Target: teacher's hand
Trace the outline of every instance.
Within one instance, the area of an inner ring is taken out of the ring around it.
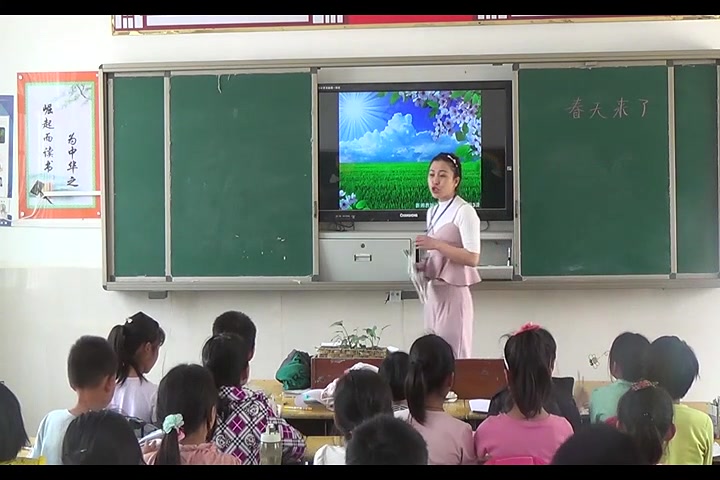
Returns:
[[[415,242],[417,247],[422,250],[436,250],[441,243],[441,241],[428,236],[421,235],[417,237]]]

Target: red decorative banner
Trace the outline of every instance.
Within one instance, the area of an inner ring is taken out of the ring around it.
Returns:
[[[649,15],[586,15],[564,16],[541,15],[347,15],[113,15],[112,24],[114,34],[136,33],[184,33],[222,30],[231,31],[304,29],[362,27],[390,27],[493,24],[571,22],[664,20],[705,19],[720,17],[716,15],[679,15],[671,16]]]

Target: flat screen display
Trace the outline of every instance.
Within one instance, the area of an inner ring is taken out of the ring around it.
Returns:
[[[508,180],[513,175],[507,171],[510,124],[509,81],[466,84],[372,85],[321,85],[319,95],[319,116],[320,200],[321,220],[383,221],[424,219],[426,210],[435,203],[427,187],[427,175],[430,159],[442,152],[454,153],[461,159],[462,173],[459,195],[476,208],[485,220],[491,211],[495,219],[508,217]]]

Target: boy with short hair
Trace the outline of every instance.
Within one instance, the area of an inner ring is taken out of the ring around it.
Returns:
[[[213,336],[225,333],[229,333],[236,334],[243,338],[249,344],[250,350],[250,361],[254,356],[257,330],[255,325],[248,315],[242,312],[236,311],[227,311],[218,316],[215,320],[212,327],[212,332]]]
[[[680,404],[680,400],[685,397],[699,374],[699,362],[693,351],[686,343],[675,336],[663,336],[652,342],[647,352],[646,379],[652,382],[657,382],[660,387],[666,390],[674,401],[674,422],[677,432],[668,445],[667,451],[661,463],[671,465],[711,465],[713,458],[712,454],[714,439],[713,425],[709,415],[686,405]]]
[[[413,427],[406,422],[389,415],[380,415],[364,422],[353,430],[352,435],[346,446],[346,465],[428,465],[428,452],[425,440]]]
[[[115,377],[117,369],[117,358],[111,346],[105,338],[94,336],[83,336],[71,347],[67,362],[67,373],[70,386],[77,393],[77,404],[71,409],[64,409],[51,411],[43,418],[38,429],[36,442],[30,456],[32,458],[45,457],[48,465],[61,465],[62,445],[67,428],[73,419],[85,412],[105,409],[111,401],[116,386]]]

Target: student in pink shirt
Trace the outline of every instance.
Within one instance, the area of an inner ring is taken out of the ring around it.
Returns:
[[[175,367],[168,372],[159,384],[157,403],[157,411],[159,418],[163,418],[162,428],[165,434],[157,450],[144,453],[144,460],[149,465],[242,465],[241,461],[234,456],[220,451],[215,444],[208,440],[216,422],[216,408],[218,401],[218,392],[211,372],[200,365],[184,364]]]
[[[405,420],[421,434],[427,445],[430,465],[445,465],[478,464],[473,445],[472,429],[470,425],[453,417],[444,411],[444,401],[453,384],[455,365],[455,360],[451,346],[443,339],[436,335],[426,335],[416,340],[410,349],[408,374],[405,386],[408,409],[395,412],[395,417]]]
[[[479,425],[475,433],[475,448],[478,458],[495,462],[511,459],[516,459],[526,464],[529,458],[536,464],[549,464],[558,448],[573,434],[572,426],[565,418],[549,414],[543,408],[552,391],[552,374],[556,357],[556,342],[549,332],[536,325],[527,324],[507,339],[504,349],[504,355],[508,385],[513,404],[512,409],[507,413],[489,417]]]

